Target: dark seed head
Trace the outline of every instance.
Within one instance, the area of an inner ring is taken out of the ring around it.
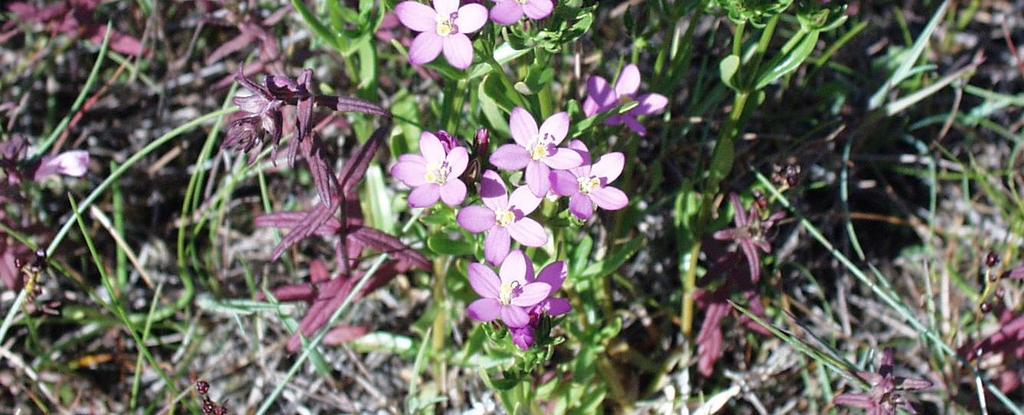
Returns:
[[[996,266],[1001,261],[998,255],[993,251],[989,251],[986,256],[985,261],[986,266],[990,268]]]
[[[985,303],[981,303],[979,307],[981,312],[984,313],[989,313],[993,310],[993,306],[992,304],[988,302],[983,302]]]
[[[201,380],[197,382],[196,383],[196,388],[197,392],[201,395],[206,395],[209,391],[209,386],[208,382]]]

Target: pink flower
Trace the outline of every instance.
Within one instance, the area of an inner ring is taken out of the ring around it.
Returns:
[[[490,162],[501,170],[512,171],[526,168],[525,176],[528,187],[538,197],[544,197],[550,188],[549,174],[551,170],[565,170],[580,166],[584,162],[582,157],[576,150],[555,147],[564,140],[568,132],[569,124],[569,113],[563,112],[552,115],[538,128],[534,119],[524,108],[518,107],[512,111],[510,119],[510,130],[516,144],[505,144],[498,148],[490,158]]]
[[[73,150],[65,152],[53,157],[47,157],[43,158],[39,166],[34,172],[33,179],[38,182],[56,174],[75,177],[82,177],[87,171],[90,158],[88,153],[83,150]]]
[[[490,268],[480,263],[470,264],[468,274],[470,284],[474,291],[482,297],[469,305],[467,313],[472,319],[482,322],[489,322],[500,318],[509,328],[518,328],[530,324],[530,316],[526,310],[546,299],[551,290],[550,286],[543,282],[529,282],[533,278],[531,261],[520,250],[511,252],[502,263],[497,276]]]
[[[625,67],[616,82],[613,89],[603,77],[597,76],[591,76],[588,80],[587,90],[588,96],[583,105],[584,113],[589,117],[609,111],[622,104],[631,101],[636,101],[640,104],[625,114],[613,116],[606,120],[607,125],[625,125],[641,136],[646,135],[646,130],[637,120],[638,116],[659,114],[663,111],[668,102],[665,96],[655,93],[637,95],[641,80],[640,74],[636,65],[630,64]]]
[[[421,65],[431,62],[443,51],[446,58],[453,67],[464,70],[469,67],[473,59],[472,41],[465,35],[479,30],[487,20],[487,8],[478,4],[469,4],[459,7],[459,0],[433,0],[433,8],[414,1],[405,1],[397,5],[395,12],[401,23],[413,31],[421,32],[413,41],[409,50],[410,64]]]
[[[495,265],[502,263],[508,255],[512,238],[525,246],[540,247],[547,243],[547,235],[541,225],[535,220],[525,217],[537,208],[541,200],[524,187],[517,188],[510,197],[500,176],[494,170],[488,170],[482,175],[480,192],[484,206],[474,205],[461,209],[457,217],[458,224],[472,233],[488,232],[485,242],[485,259]]]
[[[589,153],[587,148],[580,140],[574,140],[569,145],[568,147],[586,155],[584,164],[579,167],[565,171],[554,171],[550,173],[550,181],[554,192],[559,195],[570,197],[569,207],[574,216],[582,220],[588,220],[592,215],[596,206],[606,210],[619,210],[628,205],[628,196],[618,188],[609,186],[623,171],[625,159],[623,153],[615,152],[604,155],[601,159],[592,165],[589,162]]]
[[[533,20],[541,20],[551,15],[554,7],[552,0],[495,0],[495,6],[491,9],[490,16],[493,21],[501,25],[510,25],[519,21],[524,15]]]
[[[420,149],[422,156],[409,154],[400,156],[399,162],[391,168],[391,175],[413,188],[408,198],[409,206],[415,208],[425,208],[435,205],[439,198],[448,206],[455,207],[465,199],[467,188],[459,178],[468,166],[468,152],[464,147],[458,146],[446,151],[444,146],[437,136],[429,132],[422,132],[420,140]]]
[[[530,311],[530,315],[535,319],[539,318],[543,313],[553,317],[561,316],[570,312],[572,307],[568,300],[561,298],[551,298],[562,286],[567,278],[568,269],[565,261],[558,261],[545,266],[537,275],[536,279],[528,278],[529,282],[540,282],[548,284],[551,288],[547,297],[535,305]],[[528,275],[533,276],[533,269],[532,264],[528,264],[529,271]]]

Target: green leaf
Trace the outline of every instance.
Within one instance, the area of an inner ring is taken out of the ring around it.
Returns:
[[[739,88],[734,83],[734,79],[740,65],[740,58],[736,55],[729,55],[720,62],[719,67],[721,80],[725,85],[734,90],[739,91]]]
[[[755,89],[761,90],[781,77],[797,69],[809,56],[813,52],[819,36],[819,31],[813,31],[806,34],[795,48],[783,55],[777,56],[770,64],[768,68],[759,77]]]
[[[453,240],[449,235],[442,233],[430,235],[427,241],[427,247],[432,251],[438,254],[444,255],[461,256],[470,256],[474,254],[475,248],[473,244],[464,240]]]

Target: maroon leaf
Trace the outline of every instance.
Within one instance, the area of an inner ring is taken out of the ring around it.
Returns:
[[[386,253],[394,257],[401,263],[410,269],[423,269],[425,270],[430,268],[430,262],[423,254],[409,247],[396,238],[392,236],[371,228],[361,227],[351,232],[350,235],[363,244],[382,253]]]

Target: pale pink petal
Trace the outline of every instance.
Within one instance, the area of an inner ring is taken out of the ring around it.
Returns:
[[[449,207],[456,207],[464,201],[467,193],[466,185],[460,180],[456,178],[450,178],[450,180],[440,187],[440,199]]]
[[[530,320],[529,316],[522,308],[515,306],[501,306],[499,313],[502,321],[509,327],[514,328],[522,327],[528,324]]]
[[[541,270],[537,277],[536,281],[548,284],[551,288],[551,292],[553,293],[559,290],[562,286],[567,277],[568,269],[565,261],[558,261],[548,265]]]
[[[641,79],[640,73],[636,65],[630,64],[623,68],[619,78],[616,82],[615,87],[615,91],[619,97],[627,96],[631,96],[636,93],[640,85]]]
[[[544,310],[549,316],[555,317],[569,313],[572,309],[572,307],[568,300],[561,298],[549,298],[544,305]]]
[[[551,0],[531,0],[523,6],[523,11],[530,19],[539,20],[548,17],[552,12],[553,8],[553,4]]]
[[[656,93],[650,93],[641,95],[637,98],[638,106],[629,111],[633,116],[648,115],[653,115],[662,112],[668,103],[668,99],[664,96]]]
[[[473,56],[473,50],[472,43],[466,35],[461,33],[457,33],[443,38],[443,51],[446,58],[451,65],[456,68],[462,70],[466,69],[472,64]]]
[[[448,166],[451,170],[448,176],[448,180],[454,180],[464,173],[468,165],[468,152],[465,147],[454,147],[450,152],[445,159]]]
[[[627,127],[634,131],[637,134],[641,136],[645,136],[647,132],[646,128],[638,122],[636,118],[631,116],[623,116],[623,121]]]
[[[472,233],[479,233],[492,228],[495,224],[495,215],[492,210],[482,206],[473,205],[461,209],[457,216],[457,221],[460,226]]]
[[[422,65],[433,61],[441,51],[443,43],[442,38],[433,32],[422,32],[414,38],[409,50],[410,63],[414,65]]]
[[[468,278],[471,286],[477,294],[484,298],[490,298],[497,299],[500,295],[500,291],[501,281],[499,277],[493,270],[481,263],[471,263],[468,268]]]
[[[566,136],[569,128],[570,120],[569,116],[567,112],[560,112],[553,115],[546,119],[539,129],[539,134],[547,139],[552,140],[553,144],[560,144]]]
[[[531,161],[526,165],[525,178],[529,188],[537,197],[544,197],[550,188],[549,176],[550,170],[547,165],[537,161]]]
[[[415,154],[403,154],[398,157],[399,162],[414,162],[425,165],[426,163],[425,159],[421,155]]]
[[[433,4],[434,8],[439,15],[444,16],[448,16],[458,11],[460,0],[433,0]]]
[[[408,201],[411,208],[423,208],[433,206],[437,201],[440,195],[440,186],[434,183],[430,183],[417,187],[411,191],[408,197]]]
[[[426,173],[426,167],[424,163],[411,161],[401,161],[392,167],[390,172],[393,177],[399,180],[406,185],[410,187],[417,187],[426,183],[425,177]]]
[[[472,33],[477,31],[486,23],[488,15],[488,10],[483,6],[479,4],[468,4],[458,8],[458,16],[454,22],[460,33]]]
[[[526,187],[518,187],[510,196],[508,205],[512,208],[518,209],[523,216],[528,215],[534,211],[538,207],[542,200],[542,198],[535,195],[531,190]]]
[[[498,272],[498,276],[502,285],[517,283],[524,286],[533,276],[527,273],[532,274],[532,265],[529,260],[521,250],[514,250],[509,253],[501,264],[500,268]]]
[[[590,197],[581,193],[576,193],[570,197],[569,206],[570,212],[578,218],[582,220],[588,220],[593,214],[594,208]]]
[[[542,159],[542,162],[549,167],[556,170],[564,170],[579,167],[583,162],[583,157],[575,150],[564,148],[556,148],[555,151],[548,156]]]
[[[46,157],[41,161],[40,165],[34,173],[33,180],[40,181],[49,176],[57,174],[74,177],[81,177],[87,172],[90,158],[89,153],[83,150],[72,150],[60,154],[54,157]]]
[[[549,180],[551,184],[551,188],[555,194],[562,196],[570,196],[579,192],[579,183],[577,177],[568,171],[561,170],[563,171],[552,171],[549,175]]]
[[[593,176],[605,179],[604,183],[605,185],[615,180],[620,175],[624,168],[625,158],[623,154],[619,152],[613,152],[603,155],[591,168],[591,173]]]
[[[508,193],[505,185],[502,179],[498,173],[492,170],[486,170],[482,176],[481,180],[480,195],[485,206],[495,211],[501,210],[506,208],[508,204]]]
[[[495,6],[490,10],[490,16],[493,21],[501,25],[510,25],[519,21],[524,14],[522,6],[515,0],[500,0],[495,2]]]
[[[491,298],[484,298],[473,301],[467,309],[467,315],[474,320],[482,322],[488,322],[493,321],[499,317],[499,314],[502,307],[499,301]]]
[[[517,144],[504,144],[497,149],[490,157],[489,162],[501,170],[510,171],[514,171],[523,169],[530,162],[531,158],[529,152],[523,147]]]
[[[620,190],[614,187],[604,187],[599,189],[595,189],[589,193],[590,198],[601,208],[607,210],[618,210],[628,206],[628,198],[626,194]]]
[[[524,147],[528,147],[538,135],[539,130],[535,120],[531,114],[521,107],[516,107],[512,112],[510,118],[510,130],[515,142]]]
[[[514,296],[511,301],[511,305],[522,307],[530,307],[546,299],[551,291],[551,287],[547,284],[542,282],[534,282],[522,286],[522,291],[518,296]]]
[[[588,79],[587,88],[588,96],[583,108],[586,116],[591,117],[599,113],[606,112],[615,105],[618,98],[614,90],[604,77],[596,76],[592,76]]]
[[[424,158],[427,164],[437,164],[439,165],[445,161],[446,157],[444,148],[437,136],[430,132],[424,131],[421,135],[419,142],[420,147],[420,151]]]
[[[548,237],[543,228],[539,223],[529,218],[524,218],[508,226],[509,235],[524,246],[533,247],[540,247],[547,243]]]
[[[419,32],[436,32],[436,13],[434,9],[424,4],[413,1],[405,1],[397,5],[395,9],[395,13],[401,23],[410,29]]]
[[[578,167],[569,170],[578,177],[590,177],[591,165],[591,157],[587,147],[581,140],[571,140],[567,147],[578,152],[583,159],[582,164]]]
[[[510,234],[506,228],[498,226],[493,228],[488,234],[485,240],[485,259],[493,265],[501,264],[508,255],[511,243]]]

